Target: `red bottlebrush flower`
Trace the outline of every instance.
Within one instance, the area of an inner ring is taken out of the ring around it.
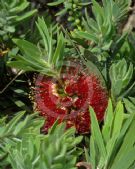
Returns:
[[[90,121],[89,106],[91,105],[96,113],[98,121],[102,121],[103,120],[104,114],[105,111],[108,103],[108,98],[106,89],[102,85],[100,79],[95,75],[91,73],[88,73],[88,70],[83,71],[83,66],[79,65],[76,66],[68,67],[64,66],[61,72],[61,76],[60,79],[57,79],[45,76],[39,76],[36,82],[35,92],[37,108],[42,116],[44,116],[46,120],[45,124],[43,128],[44,131],[47,132],[49,128],[53,125],[56,120],[59,119],[59,122],[66,121],[67,127],[68,128],[74,126],[75,126],[77,132],[82,134],[91,132],[90,131]]]

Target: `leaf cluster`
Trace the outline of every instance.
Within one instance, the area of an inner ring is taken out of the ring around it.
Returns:
[[[111,87],[111,92],[112,98],[117,98],[115,99],[119,100],[127,95],[132,88],[133,88],[134,84],[130,86],[131,87],[127,89],[128,86],[133,76],[133,65],[131,62],[128,68],[128,66],[125,59],[120,60],[122,61],[118,61],[118,62],[111,65],[109,75],[110,73]]]
[[[135,160],[134,156],[135,150],[134,143],[135,145],[135,137],[133,136],[133,132],[135,129],[135,118],[134,114],[127,115],[124,113],[124,109],[123,104],[119,101],[114,111],[112,104],[110,99],[104,122],[104,124],[101,131],[99,125],[94,112],[92,108],[90,108],[91,120],[91,127],[92,133],[90,139],[90,157],[87,150],[86,151],[86,156],[87,162],[91,164],[92,168],[93,169],[99,168],[102,169],[122,169],[120,168],[126,169],[130,169],[134,168]]]
[[[121,0],[123,1],[115,0],[112,1],[108,0],[104,0],[102,1],[102,5],[96,1],[94,0],[92,0],[92,11],[93,17],[90,17],[88,14],[87,10],[85,11],[86,19],[83,19],[83,23],[85,28],[85,31],[78,31],[74,33],[79,37],[84,39],[90,41],[90,43],[89,50],[94,53],[95,53],[98,58],[99,61],[103,61],[107,59],[108,56],[109,58],[109,53],[105,53],[111,51],[112,55],[113,55],[115,44],[117,47],[122,40],[122,37],[119,35],[118,30],[120,22],[121,21],[124,19],[127,14],[129,10],[129,5],[130,7],[131,1],[129,0]]]
[[[1,41],[4,40],[8,40],[9,36],[11,36],[15,31],[17,25],[26,19],[34,15],[37,11],[36,9],[27,11],[25,10],[29,7],[30,3],[26,0],[16,1],[18,0],[10,0],[4,1],[6,0],[0,0],[0,9],[1,7],[0,16],[0,37]]]
[[[8,65],[15,68],[22,69],[25,71],[35,71],[46,75],[53,76],[59,76],[59,72],[60,72],[63,61],[64,53],[64,37],[62,33],[58,34],[57,41],[57,46],[54,45],[52,35],[52,30],[50,27],[50,31],[49,31],[43,18],[39,18],[37,23],[37,27],[42,38],[43,42],[43,47],[34,45],[34,44],[25,40],[17,39],[13,39],[14,43],[18,46],[22,54],[23,55],[18,54],[15,56],[13,57],[17,60],[12,60],[8,62]]]
[[[49,169],[54,169],[58,168],[59,169],[70,168],[75,169],[75,163],[76,165],[77,156],[81,153],[77,149],[76,145],[82,140],[82,137],[75,137],[75,128],[68,129],[70,130],[65,131],[65,124],[63,123],[58,126],[57,121],[54,125],[46,135],[40,133],[40,130],[44,123],[44,119],[39,117],[35,114],[29,115],[23,118],[25,112],[20,112],[11,120],[7,123],[5,123],[6,118],[0,119],[0,144],[1,142],[0,151],[0,166],[3,168],[10,164],[13,169],[19,169],[17,168],[28,169],[37,169],[42,168],[46,169],[51,168]]]

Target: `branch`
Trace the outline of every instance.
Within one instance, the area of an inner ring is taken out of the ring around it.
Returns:
[[[130,11],[132,11],[132,14],[130,15],[126,24],[124,27],[123,32],[127,32],[132,31],[133,28],[135,28],[135,3],[134,5],[131,9],[130,7]]]
[[[23,73],[22,69],[21,71],[19,71],[15,77],[0,91],[0,95],[1,94],[14,82],[18,76],[19,76]]]

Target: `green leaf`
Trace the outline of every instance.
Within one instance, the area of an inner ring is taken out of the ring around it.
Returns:
[[[99,26],[103,23],[102,17],[103,18],[104,17],[103,8],[98,4],[100,3],[98,3],[94,0],[92,0],[93,5],[92,8],[93,14],[94,14]]]
[[[58,69],[60,69],[63,62],[64,52],[64,38],[62,33],[61,33],[58,38],[58,41],[57,46],[55,50],[55,51],[52,61],[53,65],[55,66],[58,71],[60,70]]]
[[[124,118],[124,111],[123,104],[120,102],[118,102],[118,103],[115,110],[115,115],[113,127],[112,133],[112,137],[116,135],[117,136],[118,136],[121,130]]]
[[[90,163],[91,161],[90,162],[90,157],[88,151],[88,150],[89,149],[85,148],[84,147],[85,153],[86,162]],[[91,147],[91,146],[90,145],[90,147]],[[94,160],[93,161],[94,163]]]
[[[129,97],[128,99],[126,98],[123,99],[124,103],[128,113],[135,113],[135,98]]]
[[[122,169],[120,168],[125,169],[126,169],[130,167],[135,161],[134,156],[135,152],[135,148],[130,148],[132,149],[129,149],[128,153],[127,153],[124,155],[123,156],[115,165],[115,162],[111,168],[112,169]]]
[[[56,6],[64,2],[64,0],[57,0],[57,1],[49,3],[47,3],[47,5],[52,6]]]
[[[76,35],[82,38],[84,38],[88,40],[93,41],[96,43],[98,42],[98,38],[94,35],[86,32],[79,31],[74,33],[76,34]]]
[[[28,7],[30,3],[25,0],[22,0],[25,2],[23,2],[19,5],[15,7],[10,9],[9,12],[12,13],[18,13],[22,11]]]
[[[91,164],[93,169],[95,169],[97,164],[96,157],[97,152],[96,149],[95,145],[95,141],[92,135],[90,138],[90,158],[88,162]]]
[[[12,61],[10,62],[11,61],[7,62],[7,64],[8,66],[16,68],[20,70],[21,69],[25,71],[35,71],[35,69],[31,67],[26,63],[21,61]]]
[[[81,6],[86,6],[92,3],[90,2],[83,2],[81,3],[77,3]]]
[[[102,134],[105,142],[107,144],[108,141],[111,137],[111,128],[113,123],[114,115],[112,103],[110,98],[109,101],[107,109],[105,115],[104,121],[104,125],[102,130]]]
[[[16,103],[15,104],[19,107],[22,107],[26,105],[22,102],[23,101],[18,100],[14,102]]]
[[[12,131],[15,127],[16,125],[19,121],[24,115],[25,112],[23,111],[19,113],[8,123],[8,124],[6,128],[6,132],[8,133]]]
[[[55,16],[58,16],[66,14],[67,10],[66,8],[56,13]]]
[[[100,71],[94,63],[87,59],[86,59],[82,61],[85,62],[83,63],[87,66],[88,70],[94,74],[98,77],[100,78],[98,79],[100,79],[103,86],[105,86],[105,82],[102,75]],[[86,58],[86,56],[84,57]]]
[[[32,43],[25,40],[17,39],[13,39],[13,42],[18,46],[22,53],[24,53],[25,57],[28,57],[32,59],[32,60],[36,60],[38,62],[39,59],[41,59],[41,53],[39,49],[38,49],[36,45],[32,44]]]
[[[29,12],[24,13],[22,16],[15,16],[13,20],[13,22],[17,22],[15,23],[20,22],[21,22],[21,21],[26,19],[30,17],[36,13],[37,13],[37,12],[36,8],[35,10],[33,10]]]
[[[8,32],[13,33],[15,32],[15,27],[13,26],[7,26],[7,28],[6,26],[4,30]]]
[[[101,131],[100,130],[99,126],[95,113],[91,107],[90,106],[89,112],[90,110],[91,122],[91,130],[93,138],[95,141],[95,142],[97,145],[99,149],[99,152],[103,159],[104,160],[105,160],[106,154],[106,149],[104,143],[104,142]]]
[[[52,31],[51,29],[51,34],[49,31],[45,22],[43,18],[38,18],[38,22],[36,24],[40,34],[44,42],[44,46],[46,51],[48,55],[49,61],[51,60],[52,54]]]
[[[135,135],[134,137],[133,133],[135,129],[135,120],[133,120],[131,125],[123,141],[123,143],[116,157],[115,156],[115,160],[112,166],[112,169],[120,167],[123,167],[125,169],[129,167],[131,166],[129,165],[132,165],[135,160],[134,158],[132,158],[130,157],[134,157],[133,156],[129,156],[129,155],[133,154],[135,150],[133,146],[134,146],[135,140]],[[128,155],[130,158],[128,158],[127,159]],[[124,160],[126,161],[123,161]]]
[[[126,88],[131,80],[133,75],[133,67],[132,62],[129,67],[129,69],[125,59],[123,59],[117,62],[118,63],[112,64],[112,66],[110,68],[109,73],[111,81],[111,85],[112,97],[116,99],[119,97],[117,96],[122,96],[122,93],[125,88],[126,90]],[[116,87],[117,85],[117,89]]]

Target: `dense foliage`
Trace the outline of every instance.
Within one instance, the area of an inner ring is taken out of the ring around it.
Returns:
[[[134,14],[135,10],[134,3],[130,0],[93,0],[89,1],[83,0],[62,0],[44,1],[40,0],[36,1],[20,0],[0,0],[0,82],[0,169],[75,169],[79,168],[96,169],[134,169],[135,167],[135,96],[134,68],[135,64],[134,60],[135,54],[135,36],[134,29],[135,25]],[[40,89],[43,94],[41,102],[35,92]],[[77,75],[77,72],[73,73],[78,67],[78,65],[82,65],[83,71]],[[87,133],[83,132],[76,132],[80,129],[86,125],[88,126]],[[70,113],[74,115],[77,110],[80,114],[78,119],[69,116]],[[86,103],[85,113],[79,111],[84,102]],[[43,129],[45,125],[49,126],[45,133]],[[57,106],[52,103],[59,99]],[[88,77],[96,77],[95,81]],[[68,110],[68,121],[66,118],[67,109]],[[51,107],[51,113],[46,109]],[[73,79],[80,77],[84,80]],[[37,83],[39,88],[36,91]],[[64,75],[68,72],[68,77]],[[40,79],[45,76],[45,80]],[[66,103],[61,99],[66,99]],[[64,107],[60,107],[63,102]],[[78,63],[73,65],[74,61]],[[99,95],[105,92],[105,95]],[[86,93],[92,93],[90,96]],[[87,90],[92,87],[91,91]],[[43,110],[41,113],[40,106]],[[42,81],[43,86],[40,86]],[[100,113],[102,111],[102,118]]]

